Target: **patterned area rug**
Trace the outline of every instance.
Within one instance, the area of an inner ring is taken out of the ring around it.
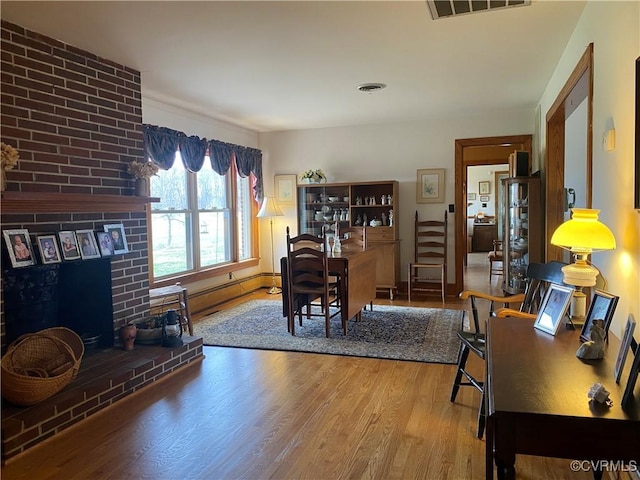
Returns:
[[[296,336],[290,335],[287,330],[286,318],[282,316],[282,305],[280,301],[252,300],[234,308],[218,312],[194,324],[195,334],[203,336],[204,345],[308,352],[450,364],[456,364],[459,343],[456,333],[462,326],[463,311],[427,308],[383,306],[375,305],[373,311],[367,310],[362,313],[362,322],[349,321],[347,335],[343,335],[339,315],[331,320],[331,338],[325,338],[324,319],[316,317],[309,319],[304,318],[302,328],[296,323]]]

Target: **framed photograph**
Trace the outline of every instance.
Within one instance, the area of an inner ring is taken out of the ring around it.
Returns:
[[[103,257],[107,256],[111,256],[115,254],[110,234],[107,232],[97,232],[96,235],[100,253]]]
[[[60,243],[62,254],[63,260],[73,260],[80,259],[81,257],[76,236],[74,231],[58,231],[58,236]]]
[[[104,226],[104,231],[109,233],[114,252],[114,254],[123,254],[129,252],[125,234],[124,225],[122,224],[109,224]]]
[[[590,340],[590,331],[594,320],[599,319],[604,321],[605,338],[608,338],[608,332],[619,298],[606,292],[602,291],[596,289],[583,325],[580,336],[580,340],[583,342]]]
[[[640,369],[640,353],[637,348],[636,350],[631,368],[625,389],[622,398],[621,404],[624,409],[627,405],[633,398],[633,394],[637,380]]]
[[[488,195],[491,193],[490,188],[491,181],[481,181],[479,182],[478,183],[478,190],[480,195]]]
[[[36,242],[40,255],[43,264],[61,263],[62,259],[58,246],[55,235],[51,234],[52,235],[38,235],[36,238]]]
[[[276,200],[281,205],[296,205],[297,183],[297,175],[292,174],[290,175],[274,175],[275,194]]]
[[[444,191],[445,169],[422,169],[417,171],[416,198],[416,203],[444,203]]]
[[[490,200],[490,196],[488,195],[481,195],[480,197],[480,201],[483,202],[489,202]]]
[[[16,229],[14,230],[4,230],[3,234],[11,262],[13,268],[23,267],[33,265],[35,264],[33,249],[27,228],[25,229]]]
[[[477,196],[476,193],[468,193],[467,195],[467,199],[468,201],[472,201],[476,200]]]
[[[77,230],[76,233],[77,240],[80,247],[80,251],[82,259],[100,258],[101,256],[97,245],[95,236],[93,230]]]
[[[551,284],[544,297],[541,306],[534,324],[534,328],[550,334],[555,335],[566,313],[570,303],[574,289],[563,285]]]
[[[614,368],[615,381],[619,384],[628,352],[631,346],[636,323],[632,315],[629,315],[624,331]]]

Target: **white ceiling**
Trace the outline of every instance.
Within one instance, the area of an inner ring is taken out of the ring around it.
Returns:
[[[498,109],[535,108],[584,7],[585,1],[535,0],[528,6],[433,20],[425,1],[200,1],[142,1],[138,2],[100,1],[1,1],[3,19],[141,71],[143,96],[261,132],[365,124],[385,123],[479,114],[495,114]],[[355,86],[367,82],[387,83],[387,89],[373,93],[358,92]]]

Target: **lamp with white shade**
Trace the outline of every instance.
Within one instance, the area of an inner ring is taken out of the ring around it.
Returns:
[[[270,224],[271,255],[272,273],[272,286],[268,292],[270,294],[276,294],[281,293],[281,289],[276,286],[275,271],[274,252],[273,229],[273,217],[278,216],[283,216],[284,214],[273,197],[264,197],[261,207],[257,215],[258,218],[269,218]]]
[[[563,222],[554,232],[551,239],[551,244],[558,246],[570,251],[576,261],[562,268],[564,283],[575,286],[576,290],[574,294],[571,313],[572,318],[584,317],[586,308],[586,295],[581,291],[583,287],[590,287],[596,285],[596,279],[599,273],[598,269],[588,262],[588,257],[592,252],[616,249],[615,239],[610,229],[597,219],[600,210],[592,209],[572,208],[572,219]]]

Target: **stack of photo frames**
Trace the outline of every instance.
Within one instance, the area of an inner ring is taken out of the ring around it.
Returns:
[[[103,231],[96,232],[90,229],[76,230],[67,230],[49,234],[39,234],[35,236],[35,244],[38,251],[34,248],[31,237],[27,229],[21,229],[3,230],[3,236],[11,264],[13,268],[35,265],[39,263],[46,264],[59,263],[63,261],[84,260],[128,253],[129,251],[123,224],[106,224]]]

